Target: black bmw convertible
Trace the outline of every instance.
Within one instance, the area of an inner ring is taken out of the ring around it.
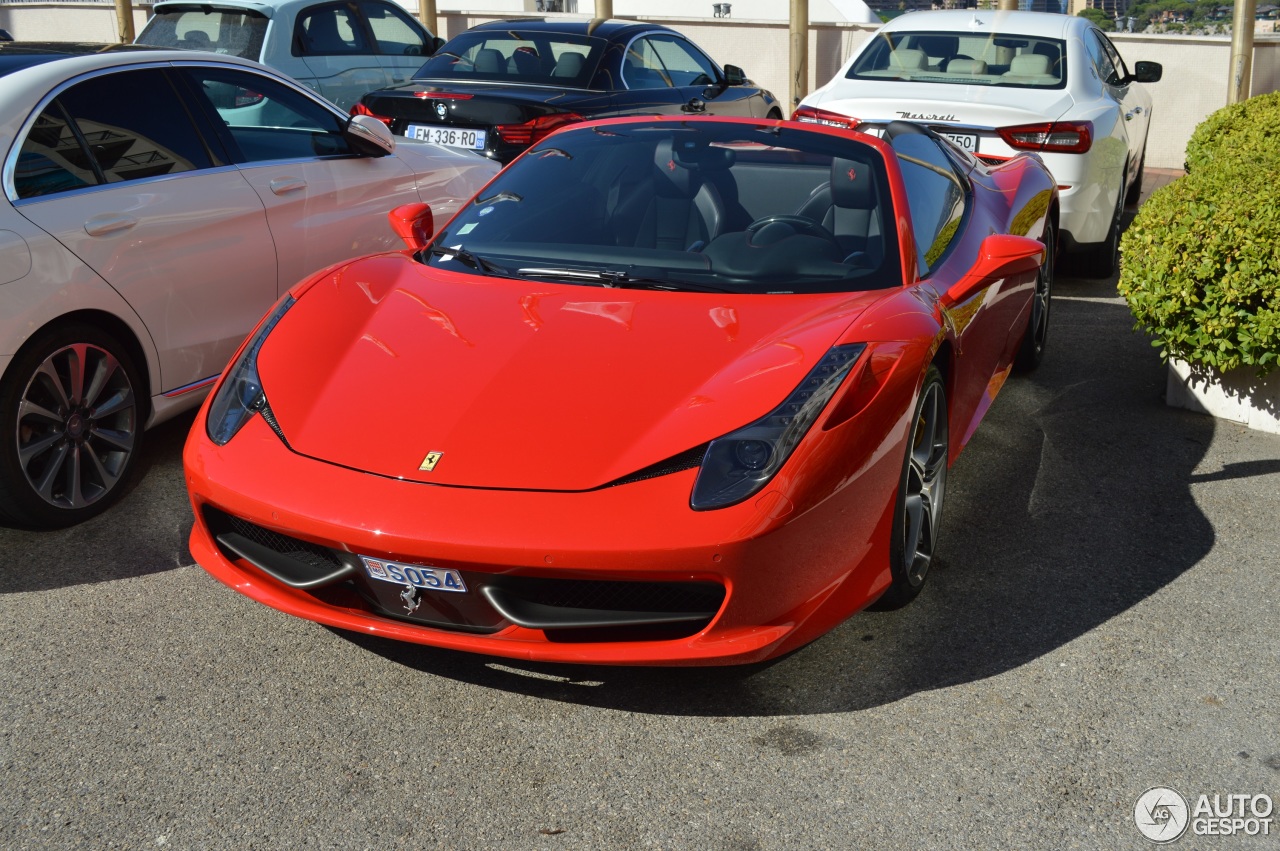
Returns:
[[[719,66],[696,44],[672,29],[646,22],[598,20],[508,20],[481,24],[451,39],[404,84],[368,93],[350,111],[383,120],[395,133],[448,146],[475,150],[504,164],[559,126],[577,121],[627,114],[711,114],[782,118],[782,106],[770,92],[755,85],[734,65]]]

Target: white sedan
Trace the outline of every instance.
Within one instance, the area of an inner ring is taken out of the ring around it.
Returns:
[[[1162,77],[1159,63],[1138,61],[1132,74],[1107,36],[1085,18],[1038,12],[957,10],[908,13],[883,26],[846,62],[832,80],[802,100],[795,119],[863,127],[900,119],[926,124],[985,161],[998,161],[1023,151],[1039,152],[1060,187],[1060,235],[1064,249],[1081,253],[1085,273],[1102,278],[1114,273],[1122,208],[1139,197],[1151,109],[1150,95],[1135,83],[1154,83]]]
[[[0,522],[41,528],[79,522],[103,510],[122,489],[143,440],[143,430],[198,404],[247,333],[278,297],[306,274],[346,258],[403,246],[386,219],[391,208],[427,201],[439,216],[448,216],[498,170],[482,157],[393,137],[381,122],[347,116],[315,94],[254,61],[177,51],[20,43],[0,45],[0,136],[4,159],[0,228]]]

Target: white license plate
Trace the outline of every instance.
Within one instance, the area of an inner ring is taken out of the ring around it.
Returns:
[[[971,134],[964,134],[944,132],[941,134],[948,138],[959,147],[972,153],[976,153],[979,148],[979,141],[978,136]]]
[[[374,579],[400,585],[407,585],[426,590],[466,593],[467,589],[461,575],[457,570],[394,562],[360,556],[369,576]]]
[[[410,124],[406,129],[407,137],[442,145],[478,150],[484,149],[486,140],[486,131],[480,130],[469,130],[445,127],[436,127],[425,125]]]

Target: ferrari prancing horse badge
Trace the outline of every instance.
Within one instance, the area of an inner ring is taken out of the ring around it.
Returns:
[[[437,451],[433,451],[428,453],[422,462],[419,468],[421,471],[432,472],[444,453]]]

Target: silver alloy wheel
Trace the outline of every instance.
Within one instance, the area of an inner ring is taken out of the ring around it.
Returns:
[[[119,482],[135,447],[139,425],[134,388],[124,367],[110,351],[91,343],[74,343],[56,349],[37,367],[18,401],[16,431],[18,460],[29,487],[48,504],[60,509],[83,509],[107,496]]]
[[[940,522],[947,473],[948,435],[947,413],[941,381],[927,382],[913,429],[905,472],[902,535],[902,566],[905,577],[913,588],[918,588],[924,583],[935,549]]]

